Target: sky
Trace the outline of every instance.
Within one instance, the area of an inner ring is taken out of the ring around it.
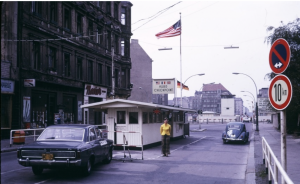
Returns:
[[[258,93],[260,88],[269,88],[270,82],[264,75],[271,72],[268,58],[271,45],[265,42],[265,38],[272,33],[267,31],[268,26],[278,27],[283,24],[286,24],[300,18],[300,1],[191,1],[180,1],[162,0],[160,1],[132,1],[132,39],[137,39],[139,43],[153,61],[152,66],[152,78],[156,79],[167,78],[176,78],[180,80],[180,71],[182,71],[182,81],[189,87],[189,91],[183,89],[182,96],[194,96],[195,91],[200,90],[203,84],[212,83],[220,83],[233,94],[242,98],[246,107],[250,108],[252,99],[251,93],[256,97],[256,83]],[[182,31],[181,38],[181,58],[182,66],[180,70],[180,36],[157,39],[154,35],[170,27],[180,19],[181,12]],[[149,22],[148,18],[175,4],[177,4]],[[244,75],[232,75],[233,72],[248,74],[251,78]],[[159,51],[160,48],[172,48],[172,50]],[[223,49],[232,46],[240,47],[237,49]],[[180,88],[177,91],[177,97],[180,97]],[[189,77],[201,73],[206,75]],[[169,99],[173,99],[174,95],[169,95]],[[249,91],[250,93],[244,93],[240,91]]]

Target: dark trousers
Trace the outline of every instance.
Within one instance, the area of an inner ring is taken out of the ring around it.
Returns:
[[[166,135],[162,135],[161,142],[162,140],[162,154],[170,154],[170,136]]]

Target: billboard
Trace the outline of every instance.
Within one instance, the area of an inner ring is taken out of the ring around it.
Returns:
[[[177,83],[175,81],[177,80],[174,78],[172,79],[153,79],[152,84],[153,94],[174,94],[176,93],[176,89]]]

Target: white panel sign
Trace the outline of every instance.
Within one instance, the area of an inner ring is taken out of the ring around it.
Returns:
[[[174,94],[176,89],[175,82],[177,80],[173,79],[153,79],[153,94]]]
[[[24,87],[35,87],[35,81],[36,83],[35,79],[24,79]]]

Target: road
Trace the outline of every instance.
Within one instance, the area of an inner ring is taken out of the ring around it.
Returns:
[[[132,157],[135,158],[131,163],[130,161],[122,162],[116,158],[124,153],[118,150],[114,152],[114,159],[109,165],[99,164],[94,167],[91,175],[87,177],[83,177],[78,172],[70,170],[45,170],[41,176],[36,176],[32,173],[31,168],[26,168],[19,165],[16,159],[16,152],[1,153],[1,183],[33,183],[37,184],[46,183],[103,183],[141,183],[145,184],[164,183],[172,183],[176,184],[189,183],[231,183],[240,184],[245,183],[245,175],[247,163],[247,159],[249,150],[249,143],[245,144],[236,143],[226,144],[222,144],[221,134],[225,128],[225,124],[216,123],[218,124],[204,124],[200,127],[207,130],[200,132],[191,132],[189,137],[179,140],[171,142],[171,155],[168,157],[162,157],[160,154],[160,147],[155,147],[144,151],[144,160],[141,160],[141,151],[131,151]],[[246,123],[248,130],[252,136],[252,123]],[[199,128],[199,125],[191,124],[189,129],[194,129]]]

